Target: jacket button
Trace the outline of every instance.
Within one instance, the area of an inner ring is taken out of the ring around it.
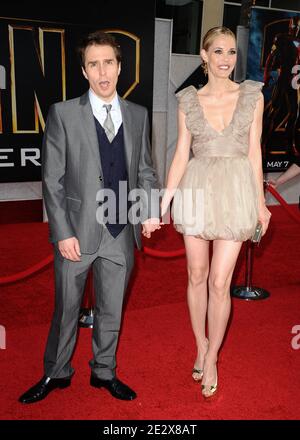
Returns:
[[[102,181],[103,180],[102,176],[99,176],[99,180]]]

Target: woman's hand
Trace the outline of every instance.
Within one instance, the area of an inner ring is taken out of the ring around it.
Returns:
[[[268,228],[270,220],[272,214],[271,213],[266,206],[267,205],[263,205],[259,210],[258,220],[261,222],[262,226],[262,234],[263,236],[266,232]]]
[[[276,189],[276,188],[278,184],[277,179],[270,179],[266,182],[275,189]]]

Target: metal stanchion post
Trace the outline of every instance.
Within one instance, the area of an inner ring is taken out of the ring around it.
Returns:
[[[253,255],[253,250],[255,245],[250,239],[246,243],[246,267],[245,282],[245,286],[236,286],[231,288],[231,296],[242,299],[251,300],[255,300],[264,299],[270,296],[269,292],[263,289],[258,287],[252,286],[252,277]],[[268,184],[264,179],[264,192]]]
[[[264,299],[270,296],[269,292],[261,288],[252,286],[252,273],[253,253],[253,249],[254,245],[249,239],[246,243],[246,269],[245,282],[245,286],[236,286],[231,289],[231,296],[242,299],[251,300],[255,300]]]
[[[91,328],[93,327],[93,323],[94,295],[93,274],[92,269],[89,272],[87,279],[85,290],[85,294],[83,302],[83,305],[80,311],[79,320],[79,326],[85,328]]]

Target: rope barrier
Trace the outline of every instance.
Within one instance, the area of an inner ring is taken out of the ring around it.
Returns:
[[[185,249],[183,248],[178,250],[170,251],[162,251],[150,248],[144,246],[142,250],[144,253],[150,256],[162,258],[168,258],[177,257],[185,255]]]
[[[288,204],[282,197],[271,185],[267,183],[266,186],[266,188],[274,197],[284,208],[289,214],[296,222],[300,223],[300,216],[297,215],[291,208]]]
[[[42,269],[48,266],[53,261],[53,257],[54,256],[50,255],[38,263],[23,271],[9,276],[4,277],[0,277],[0,285],[9,284],[26,278],[36,273]],[[154,257],[163,258],[167,258],[180,257],[186,254],[184,248],[172,251],[163,251],[151,248],[144,246],[142,250],[145,254]],[[300,223],[300,218],[290,207],[287,203],[281,196],[272,186],[267,183],[266,188],[278,201],[284,208],[294,220]]]
[[[26,278],[42,269],[50,264],[53,260],[53,256],[51,255],[32,266],[28,269],[13,275],[8,276],[0,278],[0,285],[12,283]]]

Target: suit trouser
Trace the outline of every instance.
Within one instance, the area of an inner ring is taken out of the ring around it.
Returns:
[[[91,265],[93,266],[95,297],[95,304],[92,339],[93,355],[90,365],[94,375],[102,379],[109,380],[115,376],[116,360],[115,356],[120,328],[124,294],[127,286],[134,259],[134,246],[133,229],[131,223],[126,226],[116,238],[112,237],[107,228],[103,226],[103,233],[98,250],[93,254],[82,254],[80,262],[73,262],[62,257],[57,247],[55,246],[54,266],[55,270],[55,308],[50,329],[44,357],[44,367],[45,375],[52,378],[70,377],[75,372],[70,363],[76,341],[79,315],[87,276]]]

